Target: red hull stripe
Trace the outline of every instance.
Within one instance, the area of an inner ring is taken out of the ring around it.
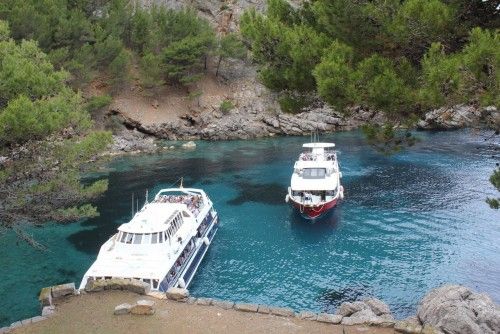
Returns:
[[[314,219],[324,214],[328,211],[332,209],[337,205],[338,199],[335,199],[327,203],[321,205],[311,206],[305,206],[292,200],[292,203],[295,208],[296,209],[302,214],[310,218],[310,219]]]

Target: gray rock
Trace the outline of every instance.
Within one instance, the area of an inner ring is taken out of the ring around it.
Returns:
[[[389,306],[382,301],[378,299],[370,299],[364,300],[364,303],[369,306],[372,311],[378,316],[379,316],[383,314],[391,314]]]
[[[295,315],[295,313],[292,309],[283,307],[270,307],[270,313],[274,315],[286,317],[290,317]]]
[[[187,299],[187,303],[190,304],[196,304],[197,300],[197,298],[192,297],[188,297]]]
[[[337,324],[341,323],[343,316],[337,314],[337,315],[325,313],[321,313],[317,315],[317,321],[320,322],[328,323]]]
[[[416,317],[412,317],[414,318],[408,318],[404,320],[398,321],[396,322],[394,327],[395,331],[400,333],[407,334],[420,334],[423,328]]]
[[[131,312],[132,305],[131,305],[127,303],[123,303],[115,307],[114,311],[114,315],[122,315],[127,314]]]
[[[418,309],[417,315],[421,323],[435,327],[438,330],[450,334],[479,334],[500,333],[500,309],[487,295],[475,293],[465,287],[457,285],[444,285],[428,293],[422,300]]]
[[[241,303],[237,303],[234,305],[234,309],[245,312],[257,312],[259,307],[257,304]]]
[[[68,283],[55,286],[52,287],[52,297],[54,298],[58,298],[69,295],[72,295],[76,293],[75,284],[73,281],[72,283]]]
[[[42,307],[52,305],[52,288],[50,287],[46,287],[42,289],[41,290],[39,296],[39,301]]]
[[[110,279],[102,280],[97,280],[89,279],[86,284],[85,289],[86,292],[97,292],[105,290],[127,290],[139,294],[144,295],[150,293],[150,285],[144,282],[138,280],[132,279],[123,279],[114,278]]]
[[[175,301],[183,300],[187,299],[189,296],[189,292],[187,289],[181,288],[172,287],[168,289],[166,293],[167,298],[171,300],[177,300]]]
[[[364,303],[360,301],[355,301],[357,302],[346,302],[342,303],[338,310],[337,309],[336,314],[343,315],[341,316],[347,317],[355,313],[365,309],[369,309],[370,307]]]
[[[130,313],[136,315],[151,315],[155,313],[155,311],[153,307],[154,306],[154,302],[149,300],[138,300],[137,303],[130,308]]]
[[[389,327],[394,325],[394,321],[386,319],[382,317],[377,316],[370,308],[366,308],[352,314],[348,317],[343,317],[341,323],[344,325],[365,325],[372,326]]]
[[[298,319],[299,318],[302,319],[313,320],[317,320],[318,316],[317,314],[309,311],[302,311],[297,314]]]
[[[208,306],[212,305],[212,301],[214,301],[210,298],[199,298],[196,300],[196,304],[199,305]]]
[[[223,309],[226,310],[231,309],[234,307],[235,303],[231,301],[225,301],[217,300],[213,300],[212,303],[213,305]]]
[[[42,314],[40,314],[44,317],[48,317],[54,314],[55,314],[55,307],[53,306],[46,306],[42,308]]]

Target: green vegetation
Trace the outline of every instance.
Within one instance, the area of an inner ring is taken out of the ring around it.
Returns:
[[[127,0],[87,0],[83,1],[63,0],[7,0],[0,3],[0,19],[10,22],[13,40],[35,40],[57,69],[64,69],[70,73],[70,80],[73,87],[81,87],[97,76],[107,75],[108,81],[114,90],[120,89],[130,78],[131,63],[139,63],[143,85],[149,88],[161,86],[166,83],[172,84],[189,85],[199,79],[207,70],[207,59],[211,54],[219,56],[218,70],[221,60],[229,58],[242,58],[245,50],[239,38],[233,34],[222,37],[218,44],[213,30],[205,19],[200,18],[193,10],[172,10],[163,6],[141,7],[138,2]],[[2,37],[4,28],[0,26],[0,40]]]
[[[493,173],[490,178],[490,181],[493,186],[500,192],[500,168],[497,168]],[[500,208],[500,198],[489,198],[485,201],[489,204],[491,208],[498,209]]]
[[[232,101],[227,99],[222,101],[219,108],[222,113],[225,114],[226,114],[235,107]]]
[[[0,155],[7,155],[7,160],[0,164],[0,232],[11,229],[17,232],[20,237],[36,246],[38,244],[27,235],[22,227],[25,224],[40,224],[50,221],[66,221],[97,215],[96,209],[87,202],[107,189],[107,182],[102,180],[84,186],[80,181],[80,174],[91,167],[86,163],[109,144],[111,137],[108,132],[92,132],[92,123],[83,99],[66,85],[68,73],[61,70],[55,70],[46,54],[39,49],[36,42],[24,40],[18,43],[8,37],[9,31],[7,23],[0,20]],[[93,107],[105,103],[101,101]]]
[[[461,103],[499,104],[500,88],[500,39],[498,31],[489,29],[500,25],[498,11],[492,1],[429,0],[381,1],[319,0],[305,3],[301,8],[295,8],[283,0],[269,0],[267,13],[261,15],[254,10],[245,11],[241,21],[241,31],[251,45],[253,57],[260,65],[260,75],[264,84],[273,90],[292,92],[296,95],[316,92],[327,102],[344,112],[349,106],[359,105],[385,112],[391,120],[399,122],[406,121],[430,108]]]

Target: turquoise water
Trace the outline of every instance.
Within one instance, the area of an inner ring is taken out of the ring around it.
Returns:
[[[37,295],[41,287],[71,281],[78,282],[95,257],[100,245],[115,231],[116,227],[130,218],[130,200],[132,191],[142,197],[147,187],[151,194],[185,176],[185,185],[204,188],[213,199],[221,219],[220,229],[190,288],[193,295],[322,311],[333,311],[342,302],[373,296],[385,300],[398,318],[410,315],[426,291],[445,282],[461,283],[487,293],[500,303],[500,211],[491,210],[483,199],[497,194],[487,180],[495,165],[494,148],[485,143],[480,133],[461,132],[418,133],[422,140],[415,148],[391,157],[380,156],[367,146],[358,132],[339,133],[321,138],[335,141],[338,147],[346,199],[326,222],[312,225],[301,220],[284,201],[293,163],[305,138],[294,137],[230,142],[199,142],[196,150],[169,152],[164,154],[118,158],[111,164],[105,176],[109,178],[109,191],[97,203],[101,217],[66,225],[53,225],[28,230],[36,239],[48,247],[46,252],[35,251],[9,234],[1,236],[0,325],[38,314]]]

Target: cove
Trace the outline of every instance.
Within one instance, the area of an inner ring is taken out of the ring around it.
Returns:
[[[185,185],[203,188],[213,200],[220,216],[221,226],[190,288],[192,295],[321,311],[333,312],[342,302],[374,296],[388,303],[396,317],[401,318],[414,313],[418,302],[428,290],[446,282],[462,284],[490,295],[496,302],[500,302],[500,212],[489,208],[484,198],[498,195],[487,180],[495,166],[495,148],[483,141],[484,133],[464,130],[451,132],[418,132],[421,141],[413,148],[389,157],[374,152],[365,142],[361,133],[354,131],[321,136],[323,140],[337,143],[346,199],[327,221],[312,225],[302,220],[284,201],[292,167],[306,137],[289,137],[227,142],[198,142],[195,150],[175,150],[156,155],[142,155],[117,158],[110,163],[106,172],[99,176],[109,178],[109,190],[96,203],[101,213],[100,217],[64,225],[50,224],[41,228],[29,228],[28,232],[49,249],[45,252],[38,252],[21,242],[11,232],[1,236],[0,326],[38,314],[37,295],[41,287],[72,281],[78,284],[82,276],[97,254],[100,245],[123,223],[130,219],[132,192],[143,201],[146,188],[151,196],[163,187],[167,187],[183,176]]]

